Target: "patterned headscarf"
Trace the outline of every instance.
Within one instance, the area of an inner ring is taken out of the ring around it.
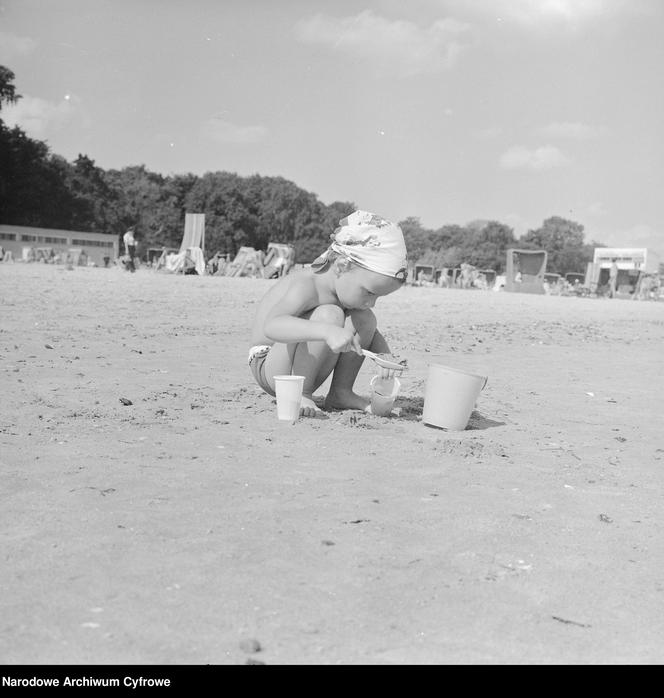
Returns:
[[[399,226],[373,213],[359,210],[339,221],[339,226],[331,236],[332,242],[328,249],[311,264],[314,271],[324,271],[329,265],[335,253],[369,270],[402,280],[406,280],[407,268],[407,253],[403,234]]]

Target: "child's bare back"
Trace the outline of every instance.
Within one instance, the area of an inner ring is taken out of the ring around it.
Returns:
[[[319,294],[316,288],[313,273],[310,268],[290,272],[287,276],[280,278],[264,295],[259,302],[252,328],[251,337],[252,345],[270,344],[274,342],[266,337],[264,331],[265,322],[270,312],[286,295],[289,291],[296,290],[306,303],[302,316],[320,304]]]

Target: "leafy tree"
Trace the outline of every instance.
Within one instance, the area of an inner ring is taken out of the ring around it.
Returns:
[[[439,249],[436,253],[433,251],[423,259],[423,263],[431,264],[437,268],[455,268],[460,266],[460,264],[467,261],[467,257],[466,248],[456,245],[451,246]]]
[[[339,227],[339,222],[358,209],[356,205],[350,202],[335,201],[327,206],[321,203],[319,211],[319,221],[311,226],[300,236],[299,245],[296,249],[296,260],[308,263],[312,261],[330,246],[332,233]]]
[[[3,103],[9,104],[16,103],[21,97],[21,95],[16,94],[13,82],[15,79],[14,73],[9,69],[4,66],[0,65],[0,111]]]
[[[325,207],[314,194],[307,192],[282,177],[264,177],[256,175],[245,179],[233,173],[217,172],[206,174],[195,182],[186,198],[187,210],[200,212],[206,214],[206,245],[209,250],[217,250],[235,255],[241,246],[248,246],[265,251],[270,241],[292,244],[295,250],[296,262],[311,262],[329,243],[328,235],[336,227],[338,219],[350,212],[352,205],[344,204]]]
[[[473,248],[470,252],[469,257],[470,263],[482,269],[492,269],[499,273],[503,273],[506,262],[506,250],[514,246],[516,242],[512,228],[497,221],[487,221],[480,230],[473,230],[472,241]]]
[[[257,248],[265,250],[269,242],[279,242],[293,244],[298,261],[309,254],[309,247],[314,247],[324,234],[322,222],[323,214],[323,206],[314,194],[307,192],[281,177],[260,177],[256,175],[248,181],[251,199],[257,201],[258,223],[254,244]]]
[[[8,128],[0,121],[0,161],[4,165],[0,169],[0,222],[19,225],[42,227],[65,228],[69,224],[72,205],[72,197],[65,183],[64,167],[61,159],[51,157],[48,147],[44,142],[31,139],[18,127]]]
[[[111,170],[107,172],[105,180],[115,204],[107,220],[107,233],[114,233],[121,237],[131,225],[135,227],[138,245],[141,249],[160,244],[163,230],[160,223],[165,184],[165,178],[161,175],[148,171],[144,165],[126,167],[121,170]]]
[[[428,263],[422,260],[430,248],[432,231],[423,227],[418,217],[411,216],[398,223],[401,228],[404,236],[409,262],[414,263]]]
[[[208,249],[222,250],[234,256],[241,246],[253,246],[253,235],[257,225],[257,217],[246,197],[241,177],[233,173],[216,172],[207,173],[196,182],[189,192],[185,200],[187,211],[192,212],[204,213],[206,217],[206,245]]]
[[[68,227],[74,230],[81,230],[104,233],[111,232],[113,223],[113,216],[112,211],[116,208],[119,194],[109,186],[103,170],[95,165],[94,161],[84,155],[79,154],[73,165],[66,167],[63,162],[64,181],[72,197],[71,215]]]
[[[551,252],[562,249],[564,247],[579,247],[583,245],[583,225],[557,216],[553,216],[545,220],[541,227],[535,230],[529,230],[524,237],[524,240],[531,242],[537,245],[541,248]]]
[[[189,193],[198,180],[197,176],[191,173],[180,175],[174,175],[166,178],[162,189],[159,207],[155,212],[154,219],[155,230],[153,243],[157,246],[161,245],[169,247],[179,247],[184,229],[185,215],[187,211],[186,200]]]
[[[358,208],[350,202],[334,202],[327,206],[316,200],[316,218],[312,217],[308,223],[298,229],[292,242],[295,250],[295,258],[298,263],[310,263],[330,246],[331,236],[338,227],[340,221]]]
[[[450,225],[446,225],[435,231],[431,237],[431,247],[435,252],[440,253],[451,247],[465,247],[467,244],[467,228],[454,224]]]
[[[588,255],[588,251],[584,244],[584,227],[580,224],[557,216],[553,216],[545,220],[540,228],[528,231],[522,238],[525,247],[546,250],[548,254],[547,263],[547,271],[564,274],[570,272],[584,272],[588,261],[592,261],[592,254]]]
[[[401,224],[408,244],[412,246],[414,253],[411,259],[417,263],[433,265],[437,268],[454,268],[465,262],[481,268],[486,268],[501,271],[505,264],[505,250],[515,242],[512,229],[505,225],[496,221],[476,221],[465,226],[453,225],[446,225],[435,231],[426,230],[419,225],[419,219],[412,218]]]

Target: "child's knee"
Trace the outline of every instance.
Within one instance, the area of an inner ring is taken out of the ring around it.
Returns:
[[[323,322],[336,325],[342,327],[345,321],[345,314],[343,309],[338,306],[330,304],[327,304],[316,307],[311,314],[309,319],[319,322]]]

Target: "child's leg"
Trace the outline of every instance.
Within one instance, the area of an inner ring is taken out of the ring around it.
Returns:
[[[265,377],[274,391],[274,376],[285,374],[303,375],[305,377],[301,413],[305,416],[313,416],[318,409],[312,399],[312,394],[329,376],[341,355],[332,352],[326,343],[321,340],[287,344],[275,343],[267,356],[265,363]],[[346,319],[343,309],[334,305],[323,305],[314,309],[305,319],[343,326]]]
[[[363,410],[370,404],[370,400],[353,392],[353,385],[365,358],[351,351],[340,354],[335,367],[329,391],[325,403],[327,409],[359,409]],[[377,320],[372,310],[357,310],[350,313],[346,324],[359,335],[360,343],[363,348],[370,349],[377,327]]]

